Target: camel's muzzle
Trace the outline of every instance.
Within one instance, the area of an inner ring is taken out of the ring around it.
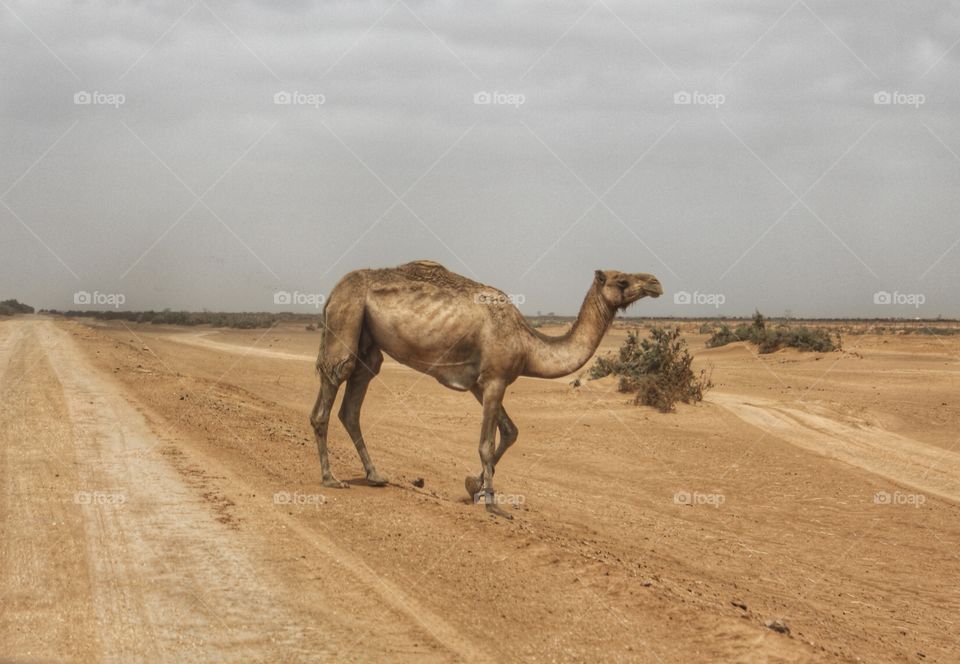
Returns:
[[[656,298],[660,297],[664,292],[663,288],[658,280],[654,279],[646,284],[644,288],[644,292],[651,297]]]

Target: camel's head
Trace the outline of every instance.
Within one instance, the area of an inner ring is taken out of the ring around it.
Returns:
[[[663,289],[658,279],[654,275],[646,273],[625,273],[614,270],[597,270],[595,274],[595,281],[597,289],[600,295],[612,308],[623,309],[640,299],[649,296],[656,298],[663,294]]]

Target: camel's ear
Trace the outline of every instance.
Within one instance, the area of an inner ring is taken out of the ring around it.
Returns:
[[[595,276],[596,282],[601,285],[605,284],[607,278],[605,274],[602,270],[595,270]]]

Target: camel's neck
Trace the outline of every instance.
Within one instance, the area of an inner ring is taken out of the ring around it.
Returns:
[[[593,285],[586,295],[575,323],[567,333],[558,337],[549,337],[531,332],[528,347],[527,358],[523,375],[544,378],[557,378],[571,373],[582,367],[594,353],[614,318],[616,312],[605,303]]]

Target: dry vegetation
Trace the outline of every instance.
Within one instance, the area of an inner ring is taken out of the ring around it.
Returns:
[[[168,309],[161,311],[124,311],[120,310],[96,311],[84,311],[70,310],[60,314],[69,318],[80,318],[87,317],[105,320],[122,320],[135,323],[144,323],[187,326],[208,325],[220,327],[243,329],[268,328],[273,326],[281,320],[288,319],[289,315],[258,312],[202,312],[172,311]],[[51,311],[47,313],[58,314],[62,312]]]
[[[32,306],[21,303],[15,299],[7,299],[9,300],[0,301],[0,315],[6,316],[18,314],[30,314],[34,313],[34,309]]]
[[[750,325],[740,325],[732,330],[726,323],[714,330],[706,345],[711,348],[723,346],[733,342],[748,341],[758,346],[758,351],[762,354],[771,353],[786,347],[796,348],[802,351],[829,352],[840,348],[839,333],[835,344],[832,334],[824,328],[813,328],[797,325],[779,324],[770,328],[764,316],[757,310]]]
[[[670,330],[655,326],[650,331],[650,338],[641,340],[638,333],[631,331],[620,349],[617,357],[599,357],[590,372],[590,377],[594,379],[616,374],[619,378],[619,391],[636,393],[635,403],[652,406],[663,412],[673,411],[678,401],[688,403],[702,401],[704,392],[712,385],[704,370],[697,374],[690,368],[693,360],[678,326]]]

